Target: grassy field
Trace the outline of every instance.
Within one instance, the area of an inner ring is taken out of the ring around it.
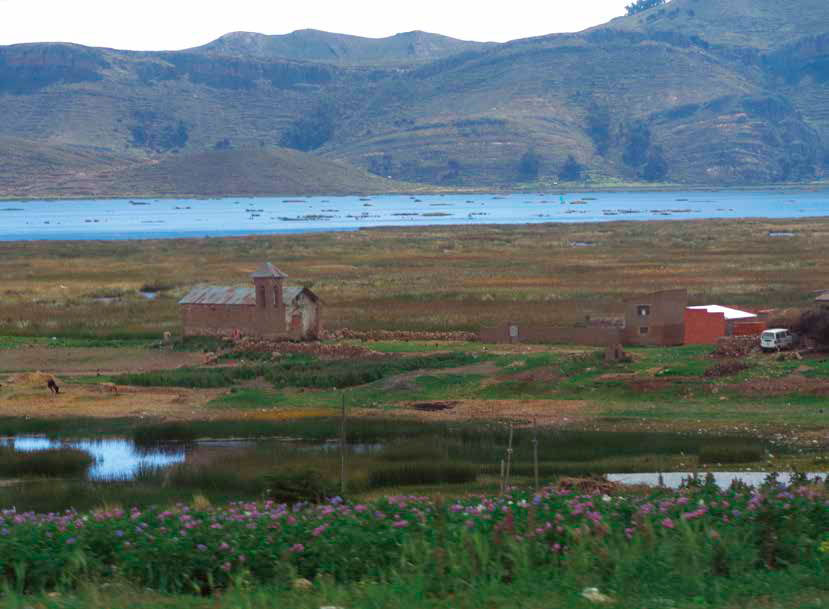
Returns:
[[[33,242],[0,244],[0,334],[49,337],[158,339],[164,331],[181,332],[176,302],[194,283],[247,284],[249,274],[263,259],[274,262],[298,284],[309,286],[325,301],[324,322],[327,328],[445,330],[476,330],[482,325],[515,319],[524,323],[569,324],[590,314],[596,317],[621,314],[621,301],[632,294],[677,287],[688,287],[692,305],[714,303],[760,308],[808,306],[813,291],[829,285],[825,268],[829,220],[751,220],[604,223],[596,224],[390,229],[289,236],[120,242]],[[145,284],[168,286],[155,301],[147,301],[136,292]],[[768,230],[796,232],[796,238],[770,239]],[[572,241],[593,241],[595,248],[571,248]]]

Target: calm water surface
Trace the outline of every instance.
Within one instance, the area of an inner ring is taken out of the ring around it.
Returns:
[[[814,191],[617,192],[613,193],[478,195],[434,195],[426,196],[388,195],[368,197],[277,197],[198,199],[134,199],[37,201],[0,201],[0,240],[45,240],[128,239],[221,236],[355,230],[366,227],[477,224],[515,224],[553,222],[576,222],[754,217],[791,218],[829,215],[829,189]]]

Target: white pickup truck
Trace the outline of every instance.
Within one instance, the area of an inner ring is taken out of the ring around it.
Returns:
[[[796,335],[787,329],[778,328],[776,329],[768,329],[761,334],[760,341],[761,348],[764,352],[786,350],[794,347],[796,342]]]

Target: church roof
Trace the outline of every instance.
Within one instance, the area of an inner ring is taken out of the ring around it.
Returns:
[[[255,288],[201,285],[193,287],[177,304],[224,305],[245,305],[256,306]],[[282,289],[283,303],[288,306],[305,291],[313,301],[319,301],[318,297],[307,288],[295,286],[287,286]]]
[[[250,276],[253,278],[287,278],[287,276],[270,262],[265,262],[259,266],[255,272]]]

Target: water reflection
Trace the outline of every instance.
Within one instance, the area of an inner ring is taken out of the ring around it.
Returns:
[[[95,461],[88,472],[88,478],[96,480],[132,479],[142,468],[158,468],[184,462],[187,454],[183,446],[177,445],[149,448],[139,448],[130,440],[123,438],[109,438],[78,440],[58,440],[37,436],[19,436],[8,438],[0,438],[0,444],[12,447],[19,452],[28,452],[59,448],[72,448],[84,451],[92,456]]]

